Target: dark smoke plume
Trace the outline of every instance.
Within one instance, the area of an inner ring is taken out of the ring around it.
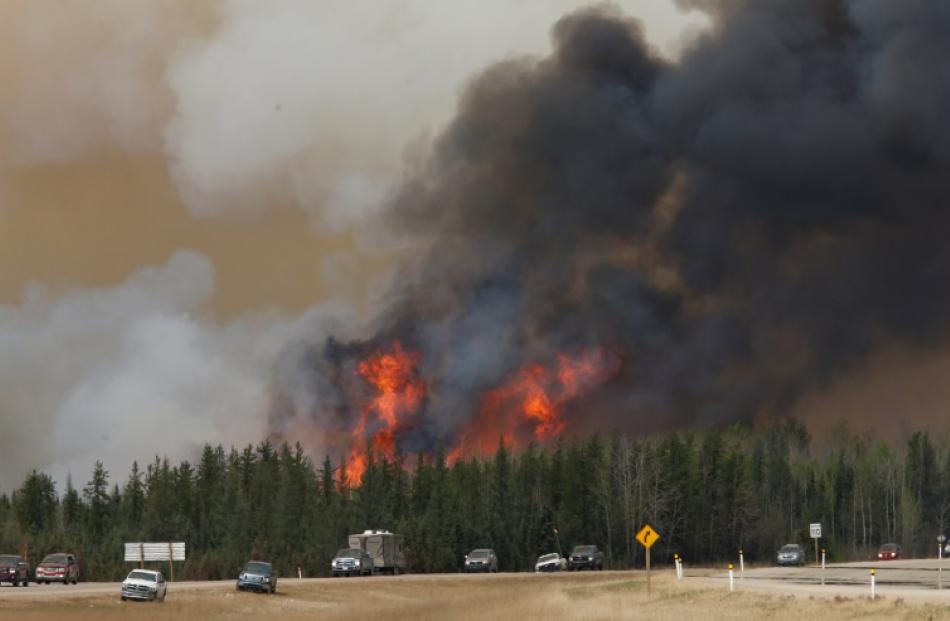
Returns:
[[[292,419],[351,429],[360,387],[350,368],[360,356],[397,338],[422,353],[420,373],[431,391],[424,412],[401,440],[407,451],[452,444],[462,424],[477,412],[480,396],[527,363],[550,361],[556,353],[600,346],[616,351],[623,361],[619,373],[571,411],[572,429],[652,429],[698,421],[715,422],[786,411],[807,388],[827,385],[878,348],[897,341],[928,348],[944,337],[950,314],[950,3],[943,0],[781,0],[692,2],[713,14],[716,24],[673,65],[659,58],[646,44],[639,25],[608,4],[570,14],[553,26],[554,51],[548,59],[515,59],[490,67],[472,80],[453,119],[422,166],[412,171],[387,213],[391,234],[414,239],[427,251],[417,270],[404,274],[370,341],[316,343],[286,355],[294,379],[286,381],[271,420],[279,431]],[[311,399],[288,395],[304,389]]]

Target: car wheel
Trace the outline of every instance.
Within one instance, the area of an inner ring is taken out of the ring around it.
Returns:
[[[120,596],[120,600],[123,602],[126,602],[127,600],[128,599],[124,596]]]

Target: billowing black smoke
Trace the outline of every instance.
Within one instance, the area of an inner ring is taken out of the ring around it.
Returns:
[[[807,387],[825,385],[876,348],[897,340],[927,346],[943,336],[950,316],[950,5],[946,0],[763,0],[744,2],[686,0],[711,12],[716,24],[674,65],[662,60],[646,45],[638,23],[607,4],[564,16],[553,28],[554,52],[549,58],[504,61],[475,77],[461,99],[458,113],[421,167],[412,171],[387,213],[391,234],[415,239],[426,251],[416,270],[404,274],[381,316],[377,335],[367,343],[317,343],[287,355],[295,380],[280,385],[284,394],[305,387],[312,399],[281,398],[272,416],[276,429],[300,418],[343,430],[353,427],[352,368],[358,357],[397,338],[421,354],[420,372],[432,391],[420,422],[401,439],[407,451],[449,443],[478,408],[480,396],[525,363],[551,361],[557,352],[603,346],[620,353],[621,372],[576,406],[570,417],[575,429],[646,429],[698,421],[720,421],[786,410]]]

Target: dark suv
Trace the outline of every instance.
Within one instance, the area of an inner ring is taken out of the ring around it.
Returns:
[[[79,565],[74,555],[67,553],[54,553],[46,556],[37,566],[35,570],[35,581],[39,584],[47,584],[53,582],[61,582],[64,584],[78,584],[79,580]]]
[[[0,555],[0,584],[6,582],[10,583],[14,586],[29,586],[30,569],[28,564],[21,556],[13,555]]]
[[[604,556],[602,551],[600,551],[596,545],[578,545],[573,550],[568,561],[568,567],[569,571],[579,570],[585,568],[593,570],[603,570]]]
[[[375,574],[375,568],[373,559],[364,550],[353,548],[348,548],[339,550],[331,563],[331,573],[332,577],[357,575],[362,576],[366,575],[370,576]]]
[[[277,589],[277,577],[270,563],[261,561],[249,561],[241,570],[238,577],[236,585],[236,589],[240,591],[251,590],[274,594]]]

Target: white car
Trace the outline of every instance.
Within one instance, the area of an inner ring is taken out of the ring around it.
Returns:
[[[121,600],[125,601],[129,599],[148,601],[164,601],[167,590],[167,585],[164,577],[161,572],[142,569],[136,569],[131,572],[121,585]]]
[[[567,559],[561,556],[557,553],[550,553],[539,557],[535,565],[535,572],[546,572],[565,571],[567,568]]]

